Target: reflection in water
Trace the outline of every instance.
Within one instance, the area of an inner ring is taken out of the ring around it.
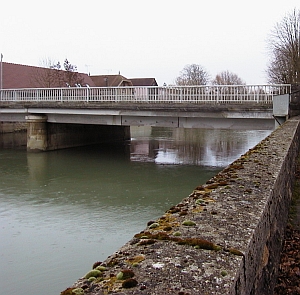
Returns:
[[[125,146],[98,146],[77,148],[41,153],[27,153],[23,150],[0,149],[0,266],[0,277],[1,293],[14,295],[25,294],[37,295],[44,294],[57,294],[85,273],[95,261],[103,260],[127,241],[136,233],[145,228],[147,221],[161,216],[163,212],[190,194],[195,187],[203,183],[266,136],[271,131],[192,130],[161,128],[132,128],[132,141]]]
[[[131,161],[137,161],[154,162],[158,164],[178,164],[223,167],[234,161],[238,155],[239,156],[258,142],[270,134],[270,130],[263,130],[247,131],[243,130],[197,129],[170,128],[150,128],[149,132],[144,135],[145,139],[139,137],[135,141],[135,131],[140,137],[141,135],[138,129],[134,129],[132,133],[133,137],[131,144]],[[164,138],[164,140],[159,140],[159,138]]]

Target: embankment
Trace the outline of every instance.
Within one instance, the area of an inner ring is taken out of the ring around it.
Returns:
[[[160,218],[149,222],[144,231],[135,235],[131,240],[104,261],[95,265],[93,270],[88,273],[60,294],[150,294],[154,295],[171,294],[185,295],[200,294],[230,294],[239,295],[272,294],[275,285],[280,253],[291,200],[296,160],[299,150],[299,116],[289,120],[260,143],[203,185],[199,185],[193,192],[178,204],[171,208]]]

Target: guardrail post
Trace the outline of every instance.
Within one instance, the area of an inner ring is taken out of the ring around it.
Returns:
[[[115,94],[115,102],[118,102],[118,93],[117,88],[114,88]]]
[[[89,102],[89,89],[87,86],[86,91],[86,101]]]
[[[182,102],[182,90],[183,90],[181,86],[180,91],[180,102]]]

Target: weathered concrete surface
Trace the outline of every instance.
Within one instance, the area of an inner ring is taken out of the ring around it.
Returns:
[[[158,102],[160,103],[142,102],[138,103],[124,102],[96,102],[88,101],[90,102],[78,101],[80,102],[72,101],[66,102],[54,101],[50,102],[40,101],[35,102],[9,101],[0,101],[0,109],[29,109],[33,108],[37,109],[42,108],[65,109],[101,109],[124,110],[130,110],[134,111],[139,110],[146,110],[177,111],[175,110],[191,112],[201,109],[210,112],[239,111],[237,112],[255,111],[272,112],[272,103],[258,103],[254,102],[232,103],[198,103],[189,102],[183,103],[174,103],[170,102],[166,103]]]
[[[300,85],[292,85],[291,90],[291,94],[289,108],[289,116],[291,117],[300,115]]]
[[[27,123],[19,122],[14,122],[10,123],[4,122],[0,122],[0,133],[11,133],[22,132],[27,131]]]
[[[60,294],[153,294],[179,294],[183,295],[192,294],[228,294],[240,295],[271,294],[275,285],[280,253],[291,199],[296,159],[299,148],[299,117],[289,120],[268,137],[205,184],[197,187],[191,194],[169,210],[158,220],[150,221],[145,229],[103,262],[91,273],[80,279],[71,287]],[[126,275],[134,277],[125,280]]]
[[[0,102],[0,121],[10,122],[15,121],[24,121],[26,115],[30,114],[37,115],[47,115],[47,122],[54,123],[100,124],[105,125],[140,126],[145,126],[195,128],[205,128],[248,129],[250,123],[253,129],[257,129],[264,124],[266,129],[273,129],[275,123],[272,114],[272,104],[248,103],[223,104],[171,103],[136,103],[122,102],[114,103],[80,102],[54,102]]]

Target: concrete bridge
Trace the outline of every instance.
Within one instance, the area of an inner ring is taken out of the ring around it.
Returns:
[[[21,89],[4,89],[0,91],[0,122],[28,122],[28,150],[49,150],[85,144],[94,143],[105,140],[123,140],[130,139],[130,126],[151,126],[168,127],[246,129],[251,125],[251,129],[274,129],[273,107],[274,97],[280,97],[278,106],[282,107],[282,96],[291,94],[291,85],[224,85],[222,86],[201,86],[135,87],[100,87]],[[278,115],[282,117],[287,115],[286,111]],[[289,102],[289,97],[284,101]],[[284,109],[288,108],[285,103]]]

